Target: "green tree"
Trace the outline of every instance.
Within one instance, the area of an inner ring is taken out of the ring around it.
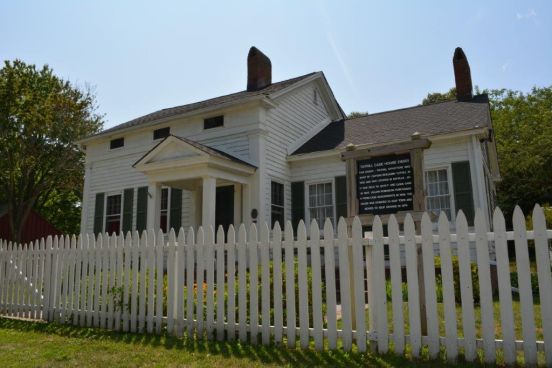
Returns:
[[[363,117],[370,115],[368,114],[370,113],[366,112],[353,111],[347,115],[347,119],[351,119]]]
[[[78,212],[83,176],[83,154],[75,144],[75,140],[99,131],[103,124],[103,117],[96,113],[95,97],[89,89],[83,90],[56,76],[47,64],[38,70],[35,65],[29,65],[19,60],[6,61],[0,71],[0,158],[0,202],[7,204],[10,228],[16,242],[21,239],[23,226],[31,210],[35,209],[49,220],[62,231],[75,232],[79,230],[78,219],[74,220],[74,213]]]
[[[423,105],[427,105],[439,102],[442,102],[452,100],[456,98],[456,87],[451,87],[448,92],[442,93],[438,92],[434,93],[428,93],[428,95],[423,99],[422,104]]]
[[[552,202],[552,86],[541,88],[535,87],[528,93],[504,89],[484,91],[489,95],[493,125],[495,132],[500,171],[502,179],[498,186],[498,203],[510,216],[516,204],[520,206],[525,214],[530,214],[535,203],[545,204]]]

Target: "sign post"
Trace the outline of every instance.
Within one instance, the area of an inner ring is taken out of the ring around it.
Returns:
[[[431,147],[431,141],[420,137],[419,133],[414,133],[410,140],[371,148],[359,148],[353,145],[348,145],[346,152],[342,153],[342,160],[346,161],[347,195],[348,220],[350,225],[355,216],[359,217],[363,226],[372,226],[375,215],[380,216],[383,223],[387,223],[390,215],[395,214],[398,222],[403,223],[407,213],[411,213],[418,229],[420,228],[421,219],[425,206],[423,183],[423,150]],[[421,246],[418,246],[418,271],[420,290],[420,305],[422,332],[426,331],[425,297]],[[352,303],[353,326],[355,326],[355,317],[354,303]],[[354,299],[354,288],[351,286],[351,294]],[[352,261],[352,252],[349,252],[350,261]],[[351,281],[353,276],[351,267],[350,272]]]

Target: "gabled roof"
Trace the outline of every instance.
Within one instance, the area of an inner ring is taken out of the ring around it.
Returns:
[[[173,135],[169,135],[147,152],[131,166],[135,167],[143,160],[147,157],[160,146],[164,144],[164,142],[170,139],[176,139],[181,141],[209,155],[231,161],[254,168],[258,168],[256,166],[243,160],[236,157],[230,154],[217,149],[213,148],[192,140],[186,138]]]
[[[335,149],[344,149],[348,144],[363,145],[373,145],[408,140],[413,133],[417,132],[424,136],[432,136],[460,132],[480,128],[491,128],[490,112],[487,95],[476,95],[471,101],[459,101],[455,100],[427,105],[417,106],[373,114],[362,117],[337,121],[331,123],[312,138],[291,154],[295,155]]]
[[[214,108],[220,105],[239,103],[252,98],[266,96],[283,90],[307,78],[317,74],[317,71],[297,77],[274,83],[260,90],[250,91],[246,90],[206,100],[188,104],[159,110],[118,125],[86,138],[87,139],[114,133],[125,129],[156,122],[158,120],[164,119],[208,108]]]

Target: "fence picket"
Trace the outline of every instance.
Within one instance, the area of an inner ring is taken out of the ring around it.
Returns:
[[[176,307],[175,309],[176,297],[176,261],[177,263],[176,254],[176,236],[174,231],[171,227],[169,234],[167,263],[167,334],[175,334],[175,328],[174,330]],[[157,316],[163,316],[163,311],[161,310],[159,314]]]
[[[502,331],[504,362],[510,366],[516,362],[516,355],[515,338],[514,321],[512,303],[512,296],[510,276],[510,265],[508,253],[508,248],[506,236],[505,218],[501,212],[497,207],[494,212],[493,221],[493,227],[495,234],[495,250],[497,265],[497,275],[499,293],[501,324]]]
[[[309,343],[309,302],[308,297],[309,293],[308,289],[307,268],[307,236],[305,223],[301,220],[298,227],[297,234],[298,262],[298,286],[299,310],[300,344],[302,348],[308,347]]]
[[[141,245],[139,232],[135,230],[132,234],[131,259],[132,259],[130,272],[131,272],[132,283],[130,305],[130,326],[129,330],[132,332],[137,332],[137,320],[139,315],[138,304],[139,293],[138,289],[139,285],[139,268]]]
[[[82,258],[84,253],[83,250],[83,245],[84,241],[81,233],[78,238],[76,251],[75,266],[75,283],[74,298],[73,321],[73,325],[79,325],[79,317],[81,316],[82,304],[81,296],[82,276]]]
[[[118,243],[120,237],[114,232],[110,238],[108,257],[108,269],[107,273],[108,281],[107,286],[108,284],[107,295],[108,295],[107,302],[107,318],[106,323],[108,329],[112,329],[114,325],[114,317],[115,297],[114,293],[116,289],[116,251]]]
[[[393,325],[393,332],[394,352],[401,354],[404,352],[404,347],[405,343],[404,338],[404,321],[403,308],[402,285],[402,272],[400,250],[399,227],[395,216],[391,215],[388,222],[389,245],[390,267],[390,274],[392,286],[392,303]]]
[[[176,296],[175,306],[176,312],[175,316],[176,320],[176,336],[180,338],[183,334],[184,326],[184,290],[185,286],[186,264],[186,257],[185,252],[186,248],[185,235],[184,229],[181,227],[178,234],[176,250],[176,256],[177,258],[175,290]]]
[[[102,264],[101,275],[101,290],[100,313],[100,327],[105,328],[107,324],[108,315],[109,311],[109,285],[109,266],[110,258],[111,238],[108,233],[103,233],[103,239],[101,253],[101,260]]]
[[[123,285],[123,300],[121,304],[122,312],[122,331],[125,332],[129,331],[129,326],[130,318],[129,314],[131,311],[132,300],[131,299],[131,291],[133,280],[131,271],[132,249],[133,242],[132,235],[130,231],[128,231],[124,240],[124,245],[122,255],[122,278],[121,278]]]
[[[468,225],[464,213],[460,210],[457,215],[456,220],[457,242],[457,248],[459,263],[460,286],[462,310],[462,321],[464,340],[464,352],[465,358],[468,362],[472,362],[476,357],[475,312],[474,314],[473,281],[471,275],[471,269],[470,252],[468,234]]]
[[[351,302],[349,272],[348,241],[347,226],[345,220],[341,217],[338,223],[338,237],[339,259],[339,272],[342,321],[342,337],[343,349],[346,351],[350,351],[352,347],[352,327]]]
[[[214,265],[215,261],[214,254],[214,244],[215,240],[214,235],[214,230],[212,226],[210,226],[203,230],[206,230],[205,239],[206,239],[205,246],[206,274],[206,281],[207,285],[206,296],[206,326],[207,336],[209,339],[213,339],[214,325],[214,284],[215,280],[214,275]]]
[[[239,306],[238,310],[239,332],[239,338],[241,342],[246,342],[247,338],[246,322],[247,310],[246,278],[246,269],[247,265],[246,254],[246,234],[245,225],[242,223],[239,228],[238,235],[238,284],[239,282],[238,291],[238,300]]]
[[[495,361],[495,352],[494,319],[493,315],[492,294],[490,275],[488,242],[487,237],[487,229],[486,222],[480,209],[477,209],[475,216],[476,244],[477,261],[479,282],[480,294],[480,301],[481,317],[484,357],[485,362],[490,363]]]
[[[418,259],[417,247],[415,235],[416,234],[414,222],[411,215],[407,214],[405,218],[404,228],[405,238],[405,245],[406,261],[407,275],[408,297],[409,326],[410,328],[410,343],[413,357],[419,357],[421,345],[420,299],[419,290],[419,283],[417,269],[417,257]]]
[[[441,261],[441,273],[443,293],[443,303],[445,322],[445,342],[447,359],[450,363],[456,361],[458,352],[458,344],[457,340],[458,336],[456,316],[456,307],[452,258],[450,243],[450,225],[445,212],[441,211],[438,222],[439,244],[439,253]]]
[[[261,259],[261,312],[262,334],[262,341],[263,345],[268,345],[270,341],[270,327],[271,323],[270,318],[270,294],[271,290],[270,285],[270,260],[269,256],[270,236],[270,231],[266,222],[261,225],[260,242],[259,246]]]
[[[7,254],[7,250],[5,248],[5,240],[0,239],[0,313],[5,313],[5,299],[4,301],[5,290],[7,285],[5,277],[6,267],[5,262],[5,258]]]
[[[432,359],[436,358],[439,352],[439,325],[438,320],[436,294],[435,271],[432,223],[426,211],[422,217],[421,225],[422,245],[423,271],[425,287],[424,286],[425,295],[419,297],[425,297],[426,307],[426,314],[429,354]]]
[[[154,250],[155,250],[155,270],[156,274],[155,281],[156,286],[155,295],[155,308],[154,312],[155,324],[155,330],[157,334],[161,334],[163,323],[163,311],[164,289],[164,257],[165,251],[167,244],[164,239],[163,230],[159,229],[156,242],[157,246]]]
[[[146,329],[148,333],[153,333],[154,329],[155,300],[155,292],[156,288],[155,283],[155,253],[156,247],[163,243],[162,242],[161,239],[157,238],[155,233],[153,229],[150,229],[148,233],[148,240],[149,240],[146,253],[147,261],[146,260],[148,272],[147,277],[147,299],[146,322]]]
[[[93,264],[94,262],[92,275],[94,280],[94,288],[90,290],[92,291],[90,294],[91,301],[90,305],[93,307],[90,313],[92,318],[89,324],[89,326],[99,327],[99,297],[100,293],[101,261],[101,249],[103,238],[101,234],[98,234],[94,240],[94,249],[92,254]]]
[[[228,230],[227,241],[228,246],[227,255],[227,281],[228,287],[227,322],[228,327],[227,330],[227,338],[231,341],[235,339],[235,334],[236,330],[235,326],[236,314],[236,306],[235,283],[236,250],[235,245],[236,241],[235,236],[235,230],[233,225],[230,225]]]
[[[224,281],[225,275],[225,252],[224,248],[225,240],[225,236],[223,226],[218,227],[216,239],[216,303],[217,307],[216,320],[216,334],[218,342],[224,339],[224,310],[225,300],[224,302],[225,285]]]
[[[286,295],[286,322],[287,330],[286,332],[288,347],[296,347],[296,320],[295,297],[295,266],[294,243],[294,235],[293,228],[290,221],[287,221],[284,229],[285,233],[284,247],[285,253],[285,273]]]
[[[366,352],[366,332],[365,309],[365,300],[364,261],[362,241],[362,226],[358,217],[355,217],[352,226],[352,240],[353,264],[349,266],[353,268],[354,277],[352,281],[354,286],[354,298],[356,299],[351,302],[355,304],[354,310],[356,315],[355,318],[356,341],[359,352]],[[369,268],[368,272],[373,272]]]
[[[148,251],[147,247],[148,239],[148,232],[144,230],[140,239],[139,249],[138,253],[140,258],[139,263],[140,261],[139,271],[140,269],[139,290],[137,291],[139,298],[139,305],[138,328],[138,332],[142,333],[145,332],[146,320],[146,305],[147,283],[147,266],[148,268],[147,259],[147,255]]]
[[[313,327],[315,346],[317,350],[323,350],[323,333],[322,329],[323,327],[322,304],[322,282],[321,271],[320,248],[320,231],[318,223],[314,219],[311,223],[310,236],[311,265],[312,271],[312,299]]]
[[[187,273],[186,278],[187,287],[186,306],[186,321],[188,337],[192,336],[194,329],[194,300],[195,302],[194,293],[194,271],[197,258],[195,258],[195,236],[194,229],[190,228],[187,234],[186,249],[187,264],[186,269]]]
[[[536,339],[535,323],[533,305],[533,298],[531,284],[531,277],[528,250],[525,221],[525,218],[519,206],[516,206],[513,216],[513,223],[515,238],[515,245],[517,272],[521,309],[521,319],[522,325],[523,345],[525,364],[529,366],[534,366],[537,362]],[[551,312],[545,310],[545,314]]]
[[[116,257],[116,284],[117,288],[116,292],[117,298],[115,306],[115,313],[114,317],[115,321],[114,326],[115,330],[118,331],[122,330],[122,320],[124,312],[126,305],[128,301],[128,292],[127,294],[124,287],[129,285],[126,281],[124,262],[125,244],[126,243],[125,236],[123,232],[121,232],[117,242]],[[128,240],[128,233],[127,238]]]
[[[250,260],[249,269],[250,303],[250,340],[253,345],[257,344],[258,340],[258,325],[259,327],[258,314],[259,309],[258,302],[258,239],[257,228],[254,222],[250,227],[250,233],[248,245]]]
[[[272,243],[273,249],[273,288],[274,318],[274,338],[277,343],[281,343],[283,336],[283,315],[282,296],[283,298],[282,289],[282,233],[280,224],[276,221],[273,231],[273,239]]]
[[[542,207],[537,204],[533,211],[533,226],[535,234],[535,247],[538,278],[540,302],[541,304],[541,311],[552,311],[552,286],[550,254],[550,250],[548,246],[548,239],[546,233],[546,222]],[[545,361],[547,366],[552,366],[552,313],[541,313],[542,319],[542,326],[545,350]]]
[[[331,220],[327,218],[324,225],[324,244],[323,242],[324,252],[325,273],[326,289],[327,315],[328,345],[332,350],[337,348],[337,327],[336,304],[336,291],[335,272],[336,268],[335,264],[334,231]]]
[[[375,216],[373,224],[373,230],[375,243],[372,252],[372,266],[373,274],[372,279],[374,302],[374,314],[377,336],[377,345],[379,353],[386,353],[388,350],[387,301],[385,279],[385,266],[382,222],[379,216]],[[362,229],[358,220],[358,229]]]
[[[204,327],[203,323],[204,315],[203,317],[204,309],[204,290],[203,286],[204,282],[204,273],[205,261],[204,263],[205,250],[204,231],[202,227],[199,227],[197,234],[197,241],[196,245],[197,257],[196,270],[197,292],[197,307],[196,311],[197,329],[197,333],[199,336],[203,336]]]

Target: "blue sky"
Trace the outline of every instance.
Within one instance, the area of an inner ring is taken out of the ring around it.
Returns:
[[[48,64],[60,75],[82,86],[89,84],[94,87],[101,113],[106,115],[106,128],[158,109],[192,102],[242,90],[246,87],[246,58],[249,47],[254,44],[272,59],[274,82],[314,71],[323,70],[337,98],[346,112],[355,111],[376,112],[418,104],[428,92],[445,91],[454,84],[451,60],[455,46],[463,47],[471,66],[473,83],[483,88],[508,88],[528,91],[531,86],[552,86],[552,2],[548,1],[408,1],[344,1],[150,1],[0,1],[0,60],[19,58],[29,63]]]

